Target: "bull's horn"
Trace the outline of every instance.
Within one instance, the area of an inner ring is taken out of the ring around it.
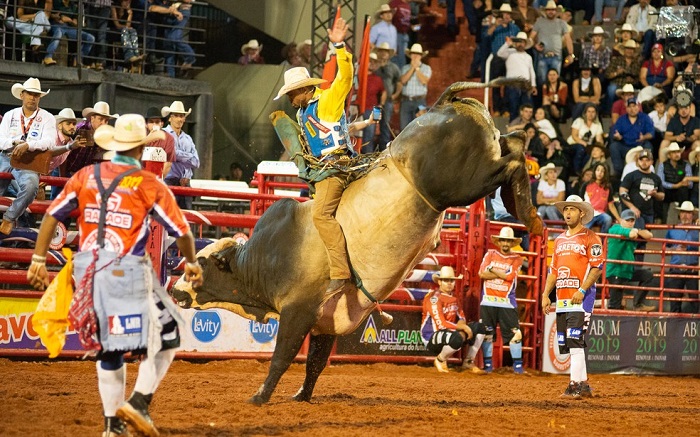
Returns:
[[[499,77],[487,83],[473,82],[458,82],[454,83],[447,88],[440,97],[435,104],[436,107],[451,102],[457,93],[470,89],[481,89],[491,87],[508,86],[517,87],[526,90],[530,90],[531,86],[527,80],[520,78],[511,78]]]

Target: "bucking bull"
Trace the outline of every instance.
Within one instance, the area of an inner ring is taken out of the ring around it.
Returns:
[[[428,113],[413,121],[381,155],[379,164],[364,177],[352,183],[345,191],[336,216],[344,231],[351,267],[374,299],[369,299],[360,289],[352,288],[328,299],[324,292],[329,282],[329,267],[325,248],[312,222],[311,202],[302,203],[285,198],[272,205],[259,220],[249,241],[243,246],[224,240],[202,250],[198,256],[203,269],[203,286],[194,289],[179,281],[171,292],[181,307],[199,309],[222,308],[263,323],[272,317],[280,320],[277,340],[267,379],[249,402],[261,405],[269,400],[279,380],[297,354],[307,334],[311,333],[304,384],[292,399],[310,401],[317,380],[325,366],[336,336],[352,333],[376,307],[375,302],[387,298],[419,260],[438,245],[445,210],[449,207],[468,205],[502,187],[503,202],[536,234],[542,233],[542,224],[531,202],[529,180],[525,165],[523,132],[501,136],[486,108],[476,99],[456,97],[459,91],[504,83],[455,83],[447,89]]]

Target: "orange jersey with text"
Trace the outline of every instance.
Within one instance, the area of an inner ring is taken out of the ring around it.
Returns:
[[[466,320],[463,312],[459,306],[457,298],[451,295],[443,293],[439,290],[434,290],[426,295],[423,301],[423,313],[421,327],[421,336],[425,342],[429,341],[433,333],[443,329],[456,329],[456,322],[459,320]]]
[[[582,304],[576,305],[571,304],[571,299],[581,286],[591,268],[601,268],[604,260],[601,239],[592,231],[584,227],[574,235],[567,236],[565,231],[554,240],[554,251],[549,271],[556,276],[557,312],[566,312],[577,311],[592,312],[595,299],[595,284],[587,290]]]
[[[104,241],[106,250],[122,254],[143,255],[150,233],[150,220],[151,216],[164,226],[167,232],[177,237],[181,237],[189,231],[189,227],[170,190],[151,171],[139,170],[125,177],[108,199]],[[95,179],[93,166],[86,166],[71,177],[58,197],[52,203],[46,212],[61,222],[75,209],[79,209],[78,225],[80,237],[79,247],[81,252],[96,247],[98,223],[100,213],[99,192]],[[117,175],[127,170],[130,166],[109,162],[102,162],[100,167],[102,184],[106,190]]]
[[[480,274],[485,272],[488,267],[496,268],[505,272],[507,276],[505,280],[498,278],[483,281],[481,305],[509,308],[516,308],[517,306],[515,293],[517,285],[517,277],[522,265],[522,257],[518,254],[512,253],[508,255],[504,255],[499,251],[491,249],[487,253],[479,269]]]

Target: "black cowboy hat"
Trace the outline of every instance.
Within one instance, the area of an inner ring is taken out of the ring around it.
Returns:
[[[144,119],[149,120],[147,119],[157,118],[162,119],[161,109],[156,107],[149,107],[146,112],[144,116]]]

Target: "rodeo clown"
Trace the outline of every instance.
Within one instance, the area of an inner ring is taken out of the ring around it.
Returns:
[[[444,373],[448,372],[447,359],[460,349],[466,343],[470,345],[465,362],[472,362],[483,341],[485,332],[482,324],[478,322],[466,323],[464,314],[458,304],[457,298],[453,296],[456,279],[462,279],[462,275],[457,277],[452,267],[444,266],[440,271],[432,276],[434,282],[438,284],[439,288],[428,293],[423,300],[422,322],[420,330],[423,341],[429,351],[438,354],[434,361],[434,365],[438,371]],[[481,369],[475,368],[477,373]]]
[[[103,437],[129,435],[125,422],[130,423],[140,435],[159,436],[148,412],[153,394],[167,372],[180,342],[177,309],[165,290],[160,285],[145,249],[149,236],[151,214],[171,234],[177,237],[177,246],[186,258],[185,277],[194,286],[201,286],[202,270],[195,257],[194,237],[169,188],[152,173],[141,169],[140,160],[145,144],[165,135],[161,130],[147,135],[145,119],[140,115],[128,114],[118,118],[114,127],[108,125],[100,126],[95,132],[95,142],[105,150],[117,152],[112,160],[84,167],[69,179],[60,195],[50,205],[43,220],[27,275],[30,284],[37,289],[45,289],[49,284],[49,277],[45,266],[47,250],[58,222],[64,220],[74,210],[78,209],[79,251],[73,258],[76,289],[69,315],[84,348],[97,353],[97,376],[105,423]],[[133,393],[125,403],[126,368],[122,355],[129,351],[147,356],[141,361]],[[82,311],[76,322],[71,316],[77,311]]]
[[[329,38],[335,50],[338,70],[336,77],[329,89],[321,90],[315,86],[327,81],[311,77],[306,67],[297,67],[287,70],[284,75],[284,84],[276,96],[275,101],[286,94],[293,107],[298,108],[297,120],[302,132],[302,136],[309,150],[309,155],[303,156],[310,171],[308,181],[315,189],[313,212],[313,222],[326,248],[329,259],[331,281],[326,290],[327,295],[341,291],[348,284],[351,276],[343,231],[335,217],[336,211],[344,191],[350,181],[351,174],[340,171],[334,166],[348,160],[354,153],[348,130],[348,125],[344,109],[346,97],[351,90],[353,77],[352,55],[346,51],[344,40],[348,27],[344,19],[339,18],[328,32]]]

